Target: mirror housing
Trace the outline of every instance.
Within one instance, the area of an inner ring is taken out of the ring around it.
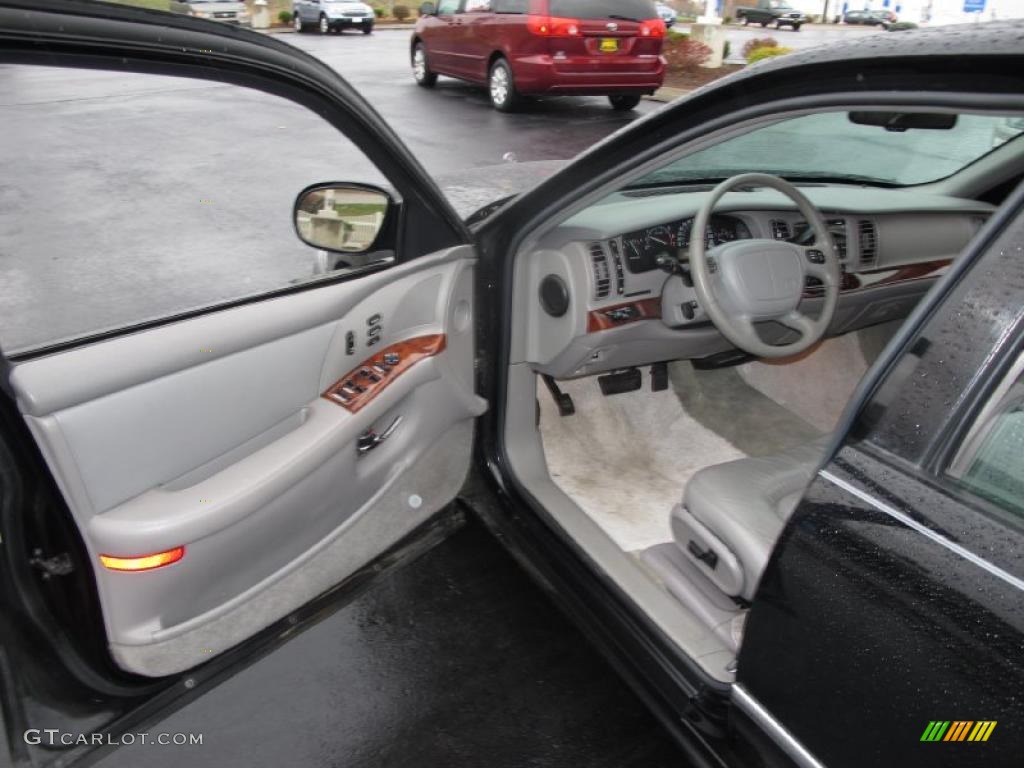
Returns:
[[[321,250],[352,256],[371,251],[387,225],[395,205],[390,193],[374,186],[347,182],[327,182],[313,185],[302,190],[296,198],[293,211],[293,222],[297,236],[306,244]]]
[[[861,125],[879,127],[891,132],[904,132],[909,129],[949,130],[955,127],[958,118],[957,114],[917,112],[856,111],[850,111],[847,116],[851,123]]]
[[[436,5],[432,2],[423,2],[419,8],[419,16],[432,16],[436,14]]]

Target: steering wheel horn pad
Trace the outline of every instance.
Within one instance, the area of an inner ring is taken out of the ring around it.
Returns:
[[[708,255],[716,264],[715,280],[723,289],[720,304],[727,309],[755,320],[770,319],[785,315],[797,308],[803,293],[806,271],[801,250],[790,243],[759,239],[732,242],[713,249]]]

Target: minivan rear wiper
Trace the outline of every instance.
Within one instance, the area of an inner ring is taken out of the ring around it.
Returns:
[[[609,14],[605,17],[607,18],[635,22],[640,22],[641,20],[636,18],[623,15],[615,14]]]

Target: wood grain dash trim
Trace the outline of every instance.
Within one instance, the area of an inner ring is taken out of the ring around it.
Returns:
[[[622,303],[590,311],[587,318],[587,332],[591,333],[617,327],[642,320],[661,318],[661,301],[660,297]],[[614,314],[623,310],[632,311],[631,316],[615,320],[609,313]]]
[[[446,348],[446,338],[444,334],[433,334],[413,338],[395,343],[383,349],[351,370],[322,393],[323,397],[355,414],[364,407],[406,371],[420,361],[439,354]],[[351,393],[343,389],[352,382],[364,391]],[[385,356],[398,355],[398,362],[390,366],[385,364]],[[379,378],[377,382],[361,373],[366,368]],[[376,364],[386,369],[385,373],[381,373],[373,369]]]

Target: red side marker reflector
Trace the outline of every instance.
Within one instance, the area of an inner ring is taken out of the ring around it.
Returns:
[[[181,546],[176,548],[162,552],[141,556],[123,557],[100,554],[100,560],[102,565],[109,569],[117,571],[141,571],[150,570],[168,565],[181,560],[185,553],[185,547]]]

